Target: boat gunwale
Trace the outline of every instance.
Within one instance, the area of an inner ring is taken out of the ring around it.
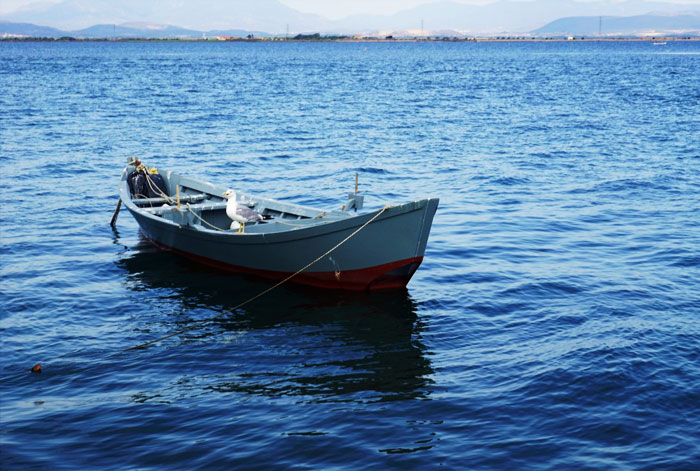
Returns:
[[[281,231],[237,233],[231,230],[213,230],[202,225],[192,226],[184,226],[176,222],[156,215],[148,211],[149,207],[140,207],[134,203],[126,181],[127,172],[126,168],[119,187],[121,197],[130,212],[146,218],[157,225],[178,231],[186,230],[189,236],[202,241],[211,240],[212,237],[219,241],[245,245],[279,243],[295,240],[302,240],[315,238],[321,235],[326,235],[351,230],[360,226],[376,215],[382,208],[360,214],[348,214],[344,217],[337,219],[325,219],[319,218],[317,223],[293,227]],[[374,224],[396,217],[409,212],[424,210],[432,200],[439,200],[435,198],[426,198],[396,205],[388,206]],[[258,202],[286,205],[288,204],[274,200],[250,195],[244,192],[236,192],[242,195],[254,199]],[[299,205],[289,205],[305,209],[317,209]],[[330,215],[339,213],[344,216],[346,214],[337,211],[327,213]],[[200,182],[215,188],[220,188],[207,182]],[[181,176],[168,171],[169,175]],[[187,180],[199,181],[186,176]],[[218,198],[214,193],[206,193]],[[299,220],[290,219],[290,222]],[[277,211],[274,207],[270,208]]]

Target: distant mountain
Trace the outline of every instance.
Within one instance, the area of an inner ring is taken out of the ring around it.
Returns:
[[[211,0],[204,2],[193,0],[89,0],[64,0],[58,3],[48,3],[31,4],[20,10],[4,16],[3,20],[18,22],[29,22],[37,24],[49,24],[55,27],[68,30],[86,28],[96,24],[119,24],[135,22],[181,25],[188,29],[207,31],[215,29],[224,30],[231,29],[265,31],[276,33],[285,32],[287,25],[293,26],[293,31],[302,31],[321,28],[328,21],[320,16],[302,13],[284,5],[277,0]]]
[[[198,31],[172,26],[150,26],[146,25],[140,26],[101,24],[71,32],[72,37],[93,39],[94,38],[110,38],[114,37],[125,38],[141,38],[158,39],[187,37],[191,38],[196,37],[201,37],[202,33]]]
[[[515,33],[531,31],[543,25],[563,17],[600,15],[611,16],[629,16],[646,14],[652,11],[666,13],[671,13],[686,10],[700,11],[700,5],[677,4],[669,2],[663,2],[632,0],[610,1],[539,0],[528,1],[502,0],[483,5],[473,5],[458,3],[451,1],[440,1],[423,5],[388,16],[366,15],[357,15],[333,22],[332,26],[335,31],[350,32],[358,32],[380,30],[405,30],[420,31],[422,23],[424,32],[442,29],[454,30],[475,34],[483,34],[503,32]]]
[[[58,38],[66,35],[66,32],[53,28],[44,26],[40,26],[28,23],[15,23],[0,21],[0,38],[4,37],[23,36],[35,37]]]
[[[592,36],[600,34],[607,36],[642,35],[646,34],[667,35],[674,35],[686,33],[700,34],[700,13],[688,13],[690,14],[667,15],[642,15],[626,17],[601,17],[595,16],[560,18],[532,32],[539,35],[545,34],[556,35],[556,34]]]
[[[268,33],[260,31],[236,30],[220,30],[204,31],[194,30],[167,25],[158,25],[143,23],[126,23],[121,25],[105,24],[100,24],[74,31],[67,31],[25,23],[0,22],[0,37],[45,37],[49,38],[72,37],[80,39],[109,39],[113,38],[138,39],[198,38],[206,37],[213,38],[220,36],[235,37],[246,37],[250,35],[258,38],[272,36]]]
[[[503,0],[483,5],[469,5],[446,0],[424,5],[387,16],[360,15],[334,21],[296,11],[275,0],[212,0],[203,4],[194,0],[64,0],[59,3],[32,4],[3,18],[12,22],[0,23],[0,34],[59,37],[65,35],[87,38],[123,37],[128,38],[159,38],[217,36],[263,36],[314,32],[340,34],[361,34],[407,36],[444,34],[451,36],[494,35],[503,34],[590,35],[597,34],[601,15],[603,19],[603,33],[609,35],[642,35],[651,31],[661,33],[700,30],[697,25],[700,5],[678,4],[637,0],[594,0],[585,2],[572,0],[537,0],[529,1]],[[52,27],[40,27],[35,24],[46,24]],[[676,12],[687,10],[683,15]]]
[[[277,0],[173,0],[63,0],[58,3],[33,3],[0,19],[9,21],[50,25],[57,28],[70,30],[86,28],[96,24],[120,24],[136,22],[179,25],[186,29],[201,31],[214,30],[238,30],[265,31],[275,34],[285,33],[288,26],[290,33],[309,32],[329,32],[358,33],[388,29],[420,31],[422,22],[424,31],[451,30],[478,34],[498,32],[528,32],[563,17],[606,16],[636,16],[656,12],[665,14],[687,10],[700,12],[700,4],[677,4],[672,1],[618,0],[535,0],[529,1],[501,0],[481,5],[470,5],[448,0],[432,1],[426,0],[426,4],[391,15],[358,15],[338,20],[330,20],[314,14],[303,13],[288,7]]]

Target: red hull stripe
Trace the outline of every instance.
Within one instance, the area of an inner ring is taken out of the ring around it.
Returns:
[[[331,289],[337,289],[361,291],[370,290],[396,289],[405,287],[423,260],[421,256],[361,269],[333,272],[304,272],[292,278],[290,282]],[[232,265],[204,257],[199,256],[154,242],[157,246],[174,252],[200,263],[218,268],[227,271],[255,275],[269,279],[280,280],[285,278],[293,273],[288,272],[270,271]]]

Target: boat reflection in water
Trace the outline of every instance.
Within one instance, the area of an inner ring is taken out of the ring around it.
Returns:
[[[182,376],[157,394],[162,398],[174,393],[180,398],[187,389],[198,396],[204,391],[227,393],[244,393],[277,397],[293,395],[307,396],[308,401],[383,401],[425,397],[429,392],[433,372],[421,341],[423,322],[417,317],[417,306],[407,290],[369,293],[334,292],[290,284],[282,286],[231,314],[169,342],[177,342],[178,355],[168,353],[163,361],[177,362],[176,356],[186,357],[190,370],[181,371],[183,362],[178,363]],[[272,285],[261,280],[219,271],[197,264],[175,254],[156,249],[145,239],[116,262],[125,272],[124,281],[128,289],[140,296],[147,291],[149,314],[134,320],[139,330],[146,331],[151,338],[178,330],[232,308]]]

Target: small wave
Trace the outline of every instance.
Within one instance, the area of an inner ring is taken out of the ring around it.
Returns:
[[[359,167],[361,168],[356,168],[355,171],[365,173],[375,174],[388,175],[394,173],[390,171],[383,168],[371,167]]]
[[[489,317],[492,317],[511,314],[515,312],[523,311],[531,307],[528,303],[520,302],[512,302],[508,303],[488,303],[474,304],[467,306],[468,310],[474,311]]]
[[[294,158],[294,156],[287,154],[278,154],[276,155],[262,156],[258,158],[261,161],[273,161],[278,160],[289,159]]]
[[[492,184],[507,186],[524,185],[530,183],[530,181],[528,178],[518,177],[500,177],[492,180],[489,182]]]
[[[648,190],[652,189],[659,190],[667,190],[668,186],[656,180],[621,179],[604,182],[594,186],[592,190],[594,192],[624,192],[632,190]]]
[[[692,267],[696,268],[700,267],[700,255],[691,255],[689,256],[680,258],[679,260],[671,264],[673,266],[681,267],[685,268]]]
[[[582,287],[568,283],[552,281],[537,283],[530,282],[522,283],[514,287],[504,290],[500,295],[513,296],[523,296],[528,297],[532,296],[553,295],[563,295],[576,294],[583,291]]]

